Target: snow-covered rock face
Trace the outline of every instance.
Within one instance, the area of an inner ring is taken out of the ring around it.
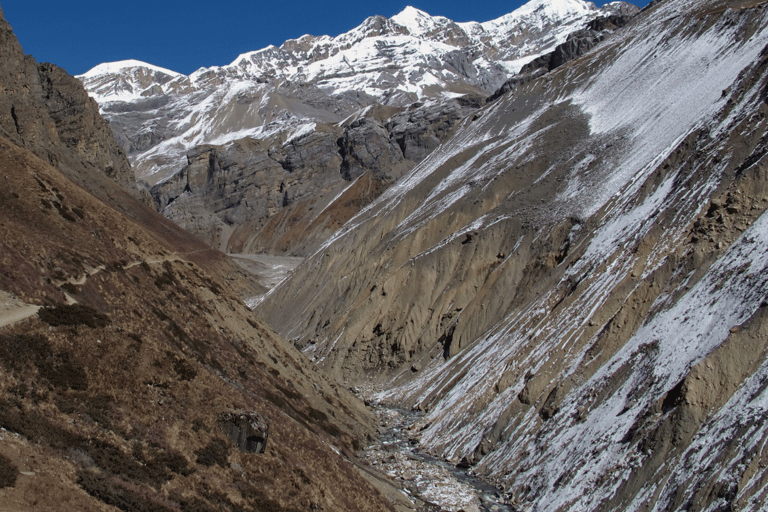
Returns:
[[[668,0],[649,7],[621,32],[585,56],[535,80],[524,83],[467,119],[459,131],[346,225],[261,303],[258,313],[331,372],[354,381],[379,380],[382,400],[428,411],[424,421],[413,428],[424,448],[457,462],[465,457],[476,464],[476,471],[498,480],[526,510],[763,510],[768,496],[767,304],[768,286],[768,165],[765,159],[768,135],[768,9],[761,4],[695,0]]]
[[[154,184],[179,170],[184,164],[184,151],[200,144],[223,144],[245,137],[265,138],[281,130],[317,122],[338,122],[371,104],[405,106],[418,100],[448,98],[468,93],[490,94],[529,61],[561,44],[569,33],[582,28],[590,19],[615,12],[611,5],[599,11],[593,4],[578,0],[535,0],[510,14],[485,23],[459,23],[409,7],[389,20],[378,15],[367,19],[358,27],[337,37],[307,36],[238,56],[230,65],[201,69],[187,76],[137,61],[102,64],[79,77],[100,106],[131,159],[138,177]]]
[[[136,60],[128,60],[116,62],[100,64],[79,77],[91,95],[100,103],[106,101],[129,101],[162,91],[162,86],[183,75],[176,72]]]

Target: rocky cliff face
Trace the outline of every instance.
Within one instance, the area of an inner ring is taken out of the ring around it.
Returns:
[[[463,98],[402,109],[386,108],[370,109],[344,123],[319,125],[287,134],[281,133],[264,140],[245,138],[223,146],[200,146],[187,153],[187,165],[176,175],[152,188],[151,192],[159,210],[168,218],[224,250],[231,252],[274,252],[307,255],[344,223],[450,136],[459,122],[483,103],[481,98]]]
[[[766,494],[766,367],[765,316],[768,185],[765,158],[768,70],[768,13],[764,3],[670,0],[653,4],[620,31],[583,56],[517,85],[464,121],[453,136],[335,234],[260,305],[258,312],[333,375],[355,382],[379,382],[378,399],[426,412],[411,431],[423,448],[455,462],[463,460],[504,486],[520,507],[536,510],[762,510]]]
[[[125,154],[116,143],[109,126],[100,116],[96,102],[87,95],[79,81],[52,64],[38,64],[33,57],[25,55],[9,25],[0,12],[0,45],[2,53],[0,69],[0,130],[4,136],[30,150],[38,156],[58,167],[75,179],[83,173],[82,167],[87,166],[92,172],[102,172],[128,192],[138,195],[134,175]]]

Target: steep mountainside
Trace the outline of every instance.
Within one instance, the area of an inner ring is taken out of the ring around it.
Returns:
[[[523,65],[565,42],[569,34],[587,27],[588,23],[614,15],[624,20],[638,9],[619,1],[601,9],[580,0],[533,1],[509,15],[484,23],[456,23],[409,7],[390,20],[376,15],[349,32],[332,38],[307,36],[240,56],[229,66],[202,69],[188,76],[134,61],[100,65],[80,77],[103,111],[141,178],[156,186],[151,192],[159,209],[168,217],[222,249],[306,253],[453,133],[454,125]],[[368,172],[362,183],[351,185],[354,179]],[[328,204],[334,198],[342,198],[344,203]]]
[[[0,82],[2,89],[0,96],[0,134],[52,164],[73,179],[79,180],[83,185],[88,186],[89,176],[104,173],[126,190],[138,196],[134,175],[125,154],[118,146],[108,124],[100,117],[97,103],[87,95],[79,81],[52,64],[39,64],[30,56],[26,56],[7,22],[0,16]]]
[[[426,412],[411,432],[424,449],[457,462],[462,460],[503,485],[520,507],[529,510],[763,510],[768,496],[768,416],[766,331],[768,170],[765,159],[768,136],[768,9],[763,1],[669,0],[656,2],[589,53],[558,68],[513,82],[493,101],[462,122],[456,134],[358,214],[266,298],[257,312],[334,375],[359,383],[378,382],[378,399]]]
[[[182,240],[173,241],[130,220],[79,189],[44,162],[5,139],[0,139],[0,168],[6,180],[0,194],[1,213],[0,288],[30,307],[28,319],[0,329],[0,454],[3,470],[0,480],[0,503],[12,510],[112,510],[108,505],[124,510],[304,510],[308,503],[334,510],[386,510],[386,503],[337,452],[351,456],[372,425],[364,410],[345,391],[326,381],[294,348],[262,324],[251,319],[249,310],[229,290],[230,283],[218,273],[224,255],[200,245],[195,250]],[[228,439],[221,420],[228,411],[246,411],[268,422],[265,453],[253,453],[245,439],[240,446]],[[2,318],[19,310],[3,294]]]
[[[1,15],[3,129],[0,139],[0,333],[0,510],[111,510],[138,511],[391,510],[389,503],[354,469],[354,453],[376,425],[369,412],[346,390],[328,381],[294,347],[252,316],[232,290],[245,293],[249,279],[223,254],[207,246],[140,203],[106,176],[114,144],[92,135],[105,126],[93,109],[93,117],[81,114],[95,103],[67,100],[88,97],[71,87],[78,82],[50,65],[37,66],[31,58],[17,58],[21,49]],[[78,185],[85,180],[98,198]]]

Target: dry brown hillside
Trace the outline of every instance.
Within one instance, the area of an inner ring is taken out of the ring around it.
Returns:
[[[206,248],[113,186],[110,193],[125,200],[122,209],[133,211],[133,220],[80,189],[52,166],[4,138],[0,138],[0,287],[4,292],[0,315],[6,314],[13,303],[42,306],[35,316],[0,329],[0,466],[0,510],[153,510],[387,510],[380,495],[362,481],[348,460],[371,427],[371,418],[348,393],[327,382],[293,347],[259,322],[233,293],[222,273],[237,274],[221,253]],[[261,413],[270,420],[266,453],[242,453],[220,428],[220,415],[232,409]]]

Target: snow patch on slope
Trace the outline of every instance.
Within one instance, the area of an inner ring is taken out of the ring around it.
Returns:
[[[606,385],[622,367],[630,367],[633,371],[619,390],[593,410],[584,423],[575,423],[564,431],[551,431],[535,444],[529,444],[536,454],[536,467],[523,474],[518,483],[534,479],[548,491],[549,499],[544,510],[555,510],[566,505],[573,509],[592,509],[616,491],[618,487],[642,461],[642,456],[632,452],[632,447],[622,442],[639,415],[678,383],[691,368],[727,338],[730,328],[747,320],[754,312],[768,291],[768,215],[763,215],[742,236],[719,262],[685,295],[670,309],[656,316],[651,323],[641,328],[610,362],[586,383],[571,393],[562,406],[561,417],[576,416],[578,406],[589,401],[589,394]],[[602,474],[624,463],[624,477],[618,477],[609,484],[599,484]],[[565,468],[580,468],[557,493],[556,482]],[[650,360],[637,360],[638,355],[648,346],[659,347]],[[633,391],[650,383],[650,389],[639,395]],[[712,432],[714,439],[702,440],[704,444],[715,442],[720,432]],[[490,459],[502,459],[504,454],[496,453]],[[636,400],[628,412],[625,405],[632,400]],[[679,477],[689,479],[695,475],[688,473]]]

